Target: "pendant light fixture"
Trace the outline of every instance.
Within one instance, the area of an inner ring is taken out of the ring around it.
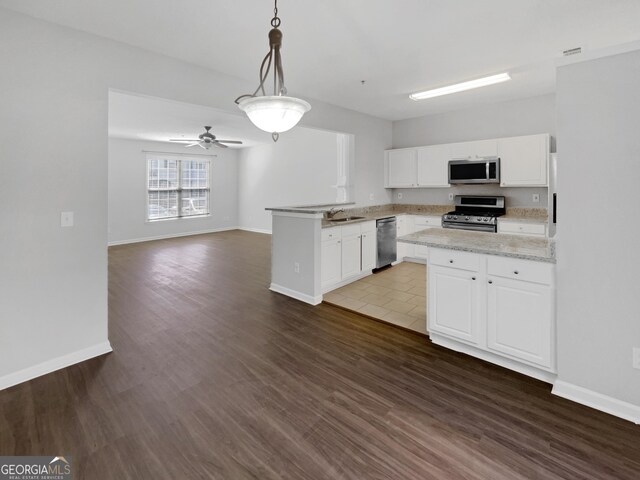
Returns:
[[[282,43],[282,33],[279,28],[281,21],[278,15],[277,0],[275,0],[274,16],[271,20],[272,28],[269,33],[270,50],[263,60],[260,69],[260,84],[253,94],[242,95],[235,100],[241,110],[245,112],[253,124],[261,130],[271,133],[274,142],[278,140],[280,133],[288,131],[298,123],[304,114],[311,109],[311,105],[305,101],[294,97],[287,96],[287,91],[284,84],[284,78],[280,50]],[[266,95],[265,82],[269,75],[271,68],[273,68],[273,95]]]

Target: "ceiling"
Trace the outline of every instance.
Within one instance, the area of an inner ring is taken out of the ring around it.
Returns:
[[[150,97],[111,91],[109,95],[109,137],[153,141],[167,141],[172,138],[181,138],[192,139],[203,133],[205,125],[212,126],[212,132],[218,139],[243,141],[243,145],[229,145],[229,148],[242,148],[272,142],[270,134],[261,131],[248,121],[244,115],[239,114],[235,115],[209,107]],[[195,149],[199,151],[197,146],[187,150]]]
[[[393,120],[449,111],[480,104],[534,96],[553,92],[555,85],[555,62],[563,50],[579,46],[588,51],[640,40],[640,0],[629,0],[279,0],[284,39],[282,55],[288,89],[291,94],[319,100]],[[258,67],[268,48],[267,37],[273,4],[268,0],[221,1],[215,0],[0,0],[0,5],[36,17],[161,53],[257,83]],[[513,81],[477,90],[418,102],[407,99],[408,93],[503,72],[512,72]]]

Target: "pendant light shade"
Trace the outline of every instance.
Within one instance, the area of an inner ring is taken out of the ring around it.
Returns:
[[[240,96],[235,101],[239,108],[246,113],[252,123],[261,130],[271,133],[273,140],[277,141],[280,133],[288,131],[298,123],[304,114],[311,109],[311,105],[306,101],[296,98],[287,96],[287,91],[284,84],[284,76],[280,51],[282,43],[282,33],[278,28],[281,22],[278,16],[277,0],[275,0],[274,16],[271,21],[272,28],[269,33],[269,41],[270,49],[262,62],[260,69],[260,83],[254,93]],[[273,95],[266,95],[265,82],[270,75],[271,68],[273,68]]]
[[[310,110],[310,104],[303,100],[297,98],[285,96],[260,96],[256,97],[247,97],[239,101],[239,108],[246,113],[251,122],[257,127],[262,130],[269,133],[280,133],[288,131],[298,123],[304,114]]]

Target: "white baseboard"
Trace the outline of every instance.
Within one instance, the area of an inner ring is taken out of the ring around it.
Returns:
[[[557,380],[552,390],[552,394],[604,412],[632,422],[636,424],[640,424],[640,406],[629,403],[567,382]]]
[[[290,297],[312,305],[319,305],[322,301],[322,295],[314,297],[279,285],[271,283],[270,290]]]
[[[137,243],[172,238],[176,238],[180,237],[189,236],[235,230],[239,229],[239,227],[232,226],[234,227],[223,227],[219,228],[202,230],[179,233],[175,233],[155,236],[130,239],[108,242],[108,246],[113,246]]]
[[[108,340],[102,343],[58,357],[24,369],[4,376],[0,378],[0,390],[2,390],[18,384],[75,364],[111,352],[112,348]]]
[[[554,384],[557,376],[553,373],[506,358],[451,339],[433,332],[429,332],[430,339],[435,344],[463,353],[470,355],[500,366],[537,379],[550,384]]]
[[[267,234],[271,235],[272,231],[268,229],[264,229],[245,227],[237,227],[237,229],[250,232]]]

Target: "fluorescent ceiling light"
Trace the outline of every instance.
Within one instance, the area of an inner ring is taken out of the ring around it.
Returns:
[[[411,99],[416,101],[464,91],[472,89],[491,85],[510,80],[511,78],[507,72],[495,75],[456,84],[430,90],[414,93],[409,96]]]

